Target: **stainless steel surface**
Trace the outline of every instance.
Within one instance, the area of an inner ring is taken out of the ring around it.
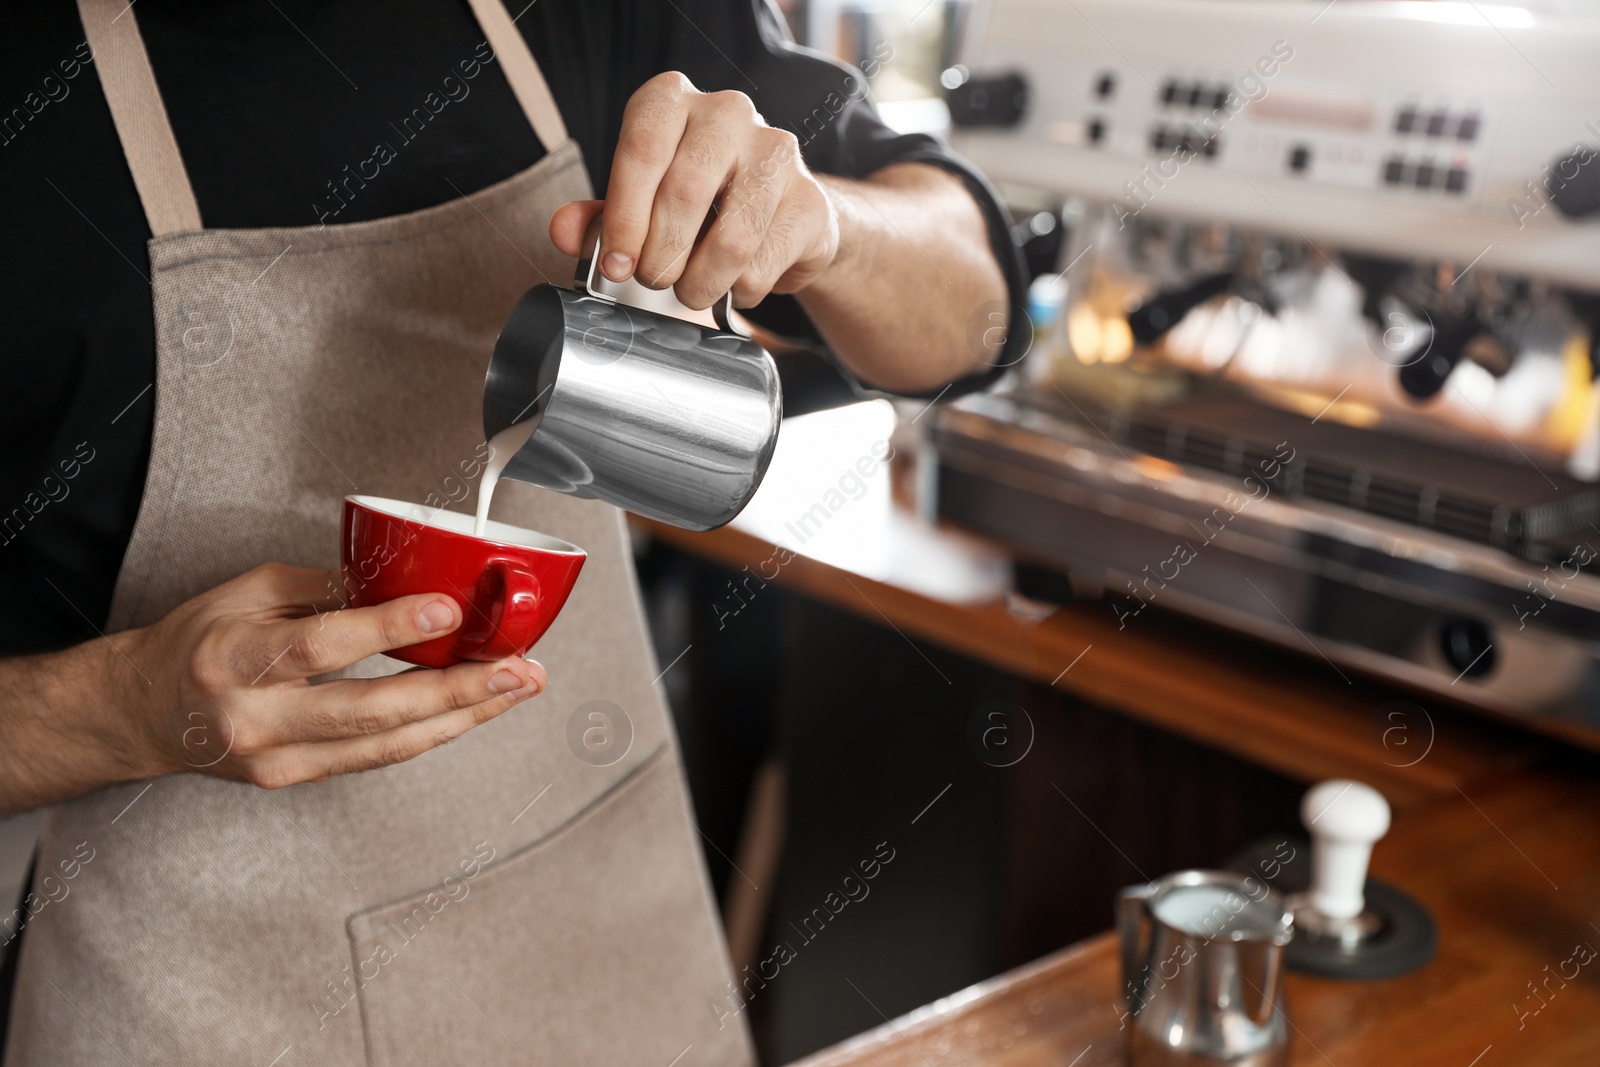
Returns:
[[[1309,657],[1309,669],[1340,673],[1352,667],[1503,714],[1594,747],[1600,747],[1600,577],[1527,562],[1496,548],[1328,503],[1248,488],[1243,478],[1169,463],[1122,447],[1090,428],[1004,395],[966,398],[938,413],[934,434],[940,465],[938,510],[941,516],[1007,543],[1020,557],[1105,584],[1108,610],[1126,627],[1139,625],[1145,610],[1176,610],[1264,638]],[[1402,712],[1408,745],[1393,750],[1396,763],[1425,758],[1433,728],[1422,708]],[[1448,639],[1470,623],[1487,637],[1489,650],[1475,665],[1451,658]],[[1174,563],[1175,546],[1192,545],[1193,557]]]
[[[1253,0],[1072,0],[978,0],[957,58],[975,78],[1017,72],[1029,83],[1029,108],[1015,127],[956,129],[954,146],[1005,189],[1023,187],[1122,205],[1125,211],[1279,231],[1331,248],[1354,248],[1404,259],[1431,257],[1478,263],[1476,268],[1551,277],[1576,286],[1600,289],[1600,226],[1568,218],[1549,202],[1545,168],[1583,142],[1593,146],[1600,134],[1594,102],[1600,98],[1600,10],[1591,3],[1506,5],[1415,3],[1264,3]],[[1174,139],[1195,130],[1214,150],[1174,156]],[[1402,162],[1405,181],[1386,181],[1389,160]],[[1213,117],[1214,93],[1232,94],[1219,119]],[[1415,170],[1431,163],[1435,180],[1421,186]],[[1450,169],[1461,169],[1463,186],[1453,190],[1445,179]],[[1418,115],[1414,127],[1397,129],[1407,109]],[[1443,130],[1427,130],[1435,114],[1446,120]],[[1459,123],[1471,117],[1477,128],[1465,136]],[[1167,100],[1169,82],[1182,94]]]
[[[595,282],[595,291],[619,295],[589,295],[545,284],[530,290],[517,304],[496,344],[485,382],[484,427],[488,438],[518,422],[535,421],[533,434],[507,465],[504,476],[562,492],[601,499],[638,514],[693,530],[710,529],[730,521],[756,493],[776,444],[782,409],[781,387],[773,358],[756,342],[727,330],[621,302],[630,298],[693,316],[667,292]],[[589,286],[593,256],[580,262],[579,286]]]
[[[1369,910],[1348,919],[1337,919],[1324,915],[1311,906],[1308,894],[1297,894],[1289,898],[1288,905],[1294,917],[1296,936],[1310,941],[1325,942],[1343,952],[1353,952],[1376,936],[1382,929],[1382,921]]]
[[[1151,883],[1122,890],[1116,908],[1125,984],[1124,998],[1129,1014],[1129,1063],[1134,1067],[1171,1067],[1228,1064],[1237,1067],[1277,1067],[1288,1063],[1288,1029],[1283,1007],[1283,954],[1293,935],[1293,921],[1279,894],[1259,880],[1229,871],[1180,871]]]

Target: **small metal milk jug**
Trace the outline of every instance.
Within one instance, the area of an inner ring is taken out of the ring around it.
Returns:
[[[783,404],[777,369],[767,350],[734,329],[729,295],[708,314],[684,307],[670,289],[655,291],[634,280],[616,284],[600,275],[598,226],[584,243],[589,252],[578,264],[575,291],[544,283],[530,290],[516,304],[495,345],[485,382],[483,416],[487,439],[521,425],[529,434],[505,466],[503,476],[565,493],[601,499],[626,510],[692,530],[707,530],[731,521],[755,494],[775,448]]]
[[[1287,1022],[1283,1008],[1283,957],[1293,934],[1293,919],[1280,895],[1260,880],[1226,871],[1180,871],[1151,883],[1121,890],[1117,912],[1123,969],[1129,1060],[1132,1067],[1285,1067],[1289,1063]]]

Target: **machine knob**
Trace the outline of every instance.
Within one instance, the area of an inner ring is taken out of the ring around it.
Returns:
[[[982,127],[1006,128],[1017,125],[1026,113],[1029,100],[1028,82],[1020,72],[992,76],[973,76],[960,80],[952,78],[947,82],[946,101],[953,125],[961,128]]]
[[[1442,625],[1440,632],[1440,647],[1446,662],[1463,676],[1473,678],[1488,674],[1495,665],[1494,635],[1487,625],[1477,620],[1465,618],[1451,618]]]
[[[1335,922],[1356,919],[1365,909],[1364,889],[1372,845],[1390,829],[1391,809],[1381,794],[1370,786],[1351,780],[1329,780],[1316,785],[1304,796],[1300,815],[1312,839],[1312,879],[1307,898],[1312,910]]]
[[[1196,307],[1225,292],[1233,285],[1235,278],[1234,272],[1223,272],[1205,276],[1184,288],[1160,290],[1127,315],[1127,322],[1134,340],[1140,345],[1151,345],[1163,336]]]
[[[1596,159],[1596,153],[1586,147],[1553,163],[1549,169],[1549,189],[1552,200],[1561,213],[1570,218],[1581,218],[1600,212],[1600,159]]]
[[[1422,357],[1401,367],[1399,371],[1399,384],[1408,395],[1419,401],[1430,399],[1440,391],[1451,373],[1462,358],[1468,344],[1483,331],[1483,324],[1474,312],[1463,317],[1437,322],[1426,352]]]

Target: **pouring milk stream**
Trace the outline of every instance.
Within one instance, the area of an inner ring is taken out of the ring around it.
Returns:
[[[473,535],[480,538],[486,535],[492,498],[496,485],[508,462],[532,435],[536,423],[532,420],[515,424],[494,435],[489,442],[490,455],[486,464],[479,487]]]

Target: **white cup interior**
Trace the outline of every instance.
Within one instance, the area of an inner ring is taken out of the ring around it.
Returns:
[[[462,513],[384,498],[353,494],[348,499],[359,505],[385,514],[471,537],[474,533],[475,517]],[[514,526],[491,519],[487,524],[484,540],[560,553],[585,556],[584,550],[572,544],[545,534]]]

